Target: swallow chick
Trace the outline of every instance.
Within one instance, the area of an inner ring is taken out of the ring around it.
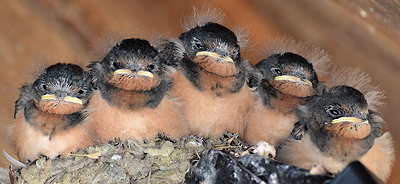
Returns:
[[[20,89],[21,93],[18,99],[15,103],[14,123],[11,127],[10,140],[11,145],[14,149],[20,161],[25,163],[37,159],[42,155],[50,158],[54,158],[61,154],[67,154],[84,148],[92,144],[91,137],[87,132],[84,113],[84,109],[88,103],[91,93],[90,83],[84,70],[79,65],[71,64],[57,63],[46,68],[42,74],[31,84],[25,85]]]
[[[218,138],[225,132],[237,133],[242,137],[245,124],[245,118],[254,101],[250,88],[246,83],[248,71],[250,64],[240,56],[240,48],[236,35],[228,28],[220,24],[212,22],[208,22],[196,26],[183,33],[179,36],[175,46],[178,50],[168,51],[177,54],[173,57],[176,61],[177,71],[173,74],[174,82],[171,95],[181,100],[184,104],[183,112],[188,122],[191,133],[196,135],[205,137]]]
[[[382,134],[381,128],[385,126],[385,123],[378,113],[368,108],[368,103],[363,94],[353,87],[343,85],[333,87],[322,93],[322,95],[316,95],[309,98],[304,105],[299,106],[297,113],[299,120],[295,127],[290,138],[283,142],[277,152],[276,160],[307,169],[311,169],[315,165],[322,164],[330,173],[337,174],[352,161],[359,160],[365,165],[381,179],[385,181],[389,175],[394,158],[391,137],[389,133]]]
[[[96,90],[93,94],[93,99],[89,105],[88,112],[89,125],[99,141],[106,142],[116,139],[126,140],[127,139],[133,139],[142,140],[155,138],[160,134],[165,134],[171,138],[179,138],[188,134],[188,129],[184,123],[183,118],[180,112],[180,102],[167,96],[171,86],[171,82],[165,70],[167,70],[158,58],[158,51],[146,40],[133,38],[131,39],[125,39],[115,45],[102,61],[92,63],[89,67],[94,83]]]
[[[297,54],[289,52],[275,53],[260,62],[256,65],[256,69],[263,75],[260,86],[255,91],[257,99],[254,110],[247,118],[247,124],[243,139],[255,145],[258,141],[264,141],[275,147],[277,147],[281,141],[287,138],[293,130],[295,124],[298,120],[295,111],[298,105],[304,103],[305,97],[311,96],[316,94],[323,89],[323,84],[319,82],[317,75],[312,64],[308,62],[305,58]]]

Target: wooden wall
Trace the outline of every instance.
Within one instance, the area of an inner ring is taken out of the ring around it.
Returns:
[[[386,107],[382,110],[385,120],[389,123],[388,130],[394,134],[396,141],[396,148],[400,149],[400,126],[397,122],[400,118],[400,28],[400,6],[394,1],[367,0],[369,1],[355,0],[350,1],[340,0],[306,1],[272,0],[228,1],[208,0],[181,1],[175,0],[160,1],[154,0],[143,1],[135,0],[117,1],[95,0],[80,1],[76,0],[39,0],[33,1],[23,0],[19,1],[3,0],[0,4],[0,121],[5,138],[7,125],[12,124],[13,114],[13,105],[19,93],[17,89],[37,71],[38,63],[43,63],[46,57],[48,64],[59,62],[71,62],[85,64],[102,56],[98,53],[99,45],[104,45],[103,34],[118,34],[123,37],[139,37],[147,39],[153,39],[159,35],[166,37],[177,37],[183,30],[181,26],[185,16],[189,16],[192,12],[192,6],[212,5],[219,8],[225,13],[226,25],[231,28],[238,24],[247,27],[250,33],[250,45],[244,50],[243,55],[254,63],[258,62],[262,57],[259,51],[268,38],[274,38],[278,35],[288,34],[299,40],[308,41],[328,51],[332,57],[333,63],[343,67],[358,67],[370,74],[374,83],[380,86],[386,93]],[[400,184],[400,164],[397,160],[391,182]],[[12,152],[4,142],[0,140],[0,146],[8,152]],[[0,166],[6,166],[7,162],[0,155]]]

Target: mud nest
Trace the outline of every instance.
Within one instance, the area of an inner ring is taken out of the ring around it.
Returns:
[[[159,138],[144,143],[132,140],[124,141],[116,141],[106,144],[88,147],[88,148],[66,156],[60,156],[55,159],[49,159],[44,157],[32,162],[25,167],[21,168],[13,168],[10,173],[11,179],[14,183],[116,183],[184,183],[185,179],[185,175],[193,164],[197,161],[204,152],[210,149],[214,149],[221,150],[230,155],[237,157],[239,152],[248,149],[249,144],[243,143],[233,134],[226,134],[219,140],[208,140],[193,136],[190,136],[178,141],[174,141],[163,138]]]

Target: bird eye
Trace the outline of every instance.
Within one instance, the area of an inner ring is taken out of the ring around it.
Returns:
[[[111,68],[117,68],[118,67],[118,63],[115,61],[111,61],[110,65],[111,63],[110,67],[111,65]]]
[[[199,40],[197,38],[193,38],[195,39],[191,42],[193,42],[193,46],[198,49],[203,50],[204,48],[203,43]]]
[[[342,114],[341,113],[339,110],[335,109],[333,108],[335,107],[328,107],[326,110],[326,111],[329,115],[333,117],[336,117]]]
[[[283,73],[281,69],[277,68],[271,68],[271,71],[276,74],[278,75],[282,75]]]
[[[47,85],[43,84],[42,83],[41,87],[43,90],[47,90]]]
[[[149,70],[153,70],[155,67],[155,65],[153,64],[149,64],[148,67]]]
[[[233,56],[237,56],[239,53],[238,49],[235,49],[232,53]]]
[[[85,93],[87,91],[85,89],[75,88],[71,90],[73,92],[79,94],[77,95],[81,95]]]
[[[199,42],[196,42],[195,44],[198,49],[203,49],[203,45]]]
[[[339,115],[339,111],[335,110],[330,110],[330,112],[329,110],[330,114],[335,115]]]
[[[113,66],[116,68],[118,66],[117,62],[113,62]]]
[[[85,90],[80,89],[78,92],[78,94],[84,94],[85,92]]]

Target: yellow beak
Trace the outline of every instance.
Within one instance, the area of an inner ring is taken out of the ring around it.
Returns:
[[[75,97],[67,96],[64,98],[64,102],[65,101],[73,103],[77,103],[81,105],[83,104],[82,100],[79,99]]]
[[[233,59],[232,58],[228,56],[224,58],[223,58],[218,54],[214,52],[203,51],[201,52],[197,52],[196,55],[197,56],[201,55],[214,57],[217,58],[221,58],[228,62],[233,63],[234,63]]]
[[[41,100],[55,100],[56,98],[57,97],[53,94],[45,94],[47,95],[43,95],[41,96]]]
[[[273,79],[276,80],[284,80],[294,82],[299,82],[309,86],[313,86],[311,82],[309,80],[305,79],[306,80],[301,80],[300,78],[293,76],[285,75],[281,75],[283,76],[278,76]]]
[[[128,75],[134,73],[131,70],[127,69],[119,69],[115,71],[114,70],[114,75],[119,75],[117,74],[124,75],[124,74]],[[153,74],[147,71],[145,71],[141,70],[136,73],[139,75],[140,75],[148,77],[153,78]]]
[[[347,122],[353,122],[360,123],[369,124],[368,120],[364,121],[362,119],[354,117],[342,117],[332,120],[331,124],[332,123],[333,124]]]
[[[154,75],[150,72],[141,70],[136,73],[139,75],[140,75],[148,77],[153,78]]]
[[[114,75],[116,75],[121,74],[119,75],[128,74],[132,74],[133,72],[131,70],[127,69],[119,69],[115,71],[114,70]]]
[[[82,104],[81,105],[83,104],[82,100],[81,100],[75,97],[67,96],[63,99],[63,100],[67,102]],[[47,95],[42,95],[41,98],[41,100],[55,100],[58,98],[53,94],[45,94]]]

